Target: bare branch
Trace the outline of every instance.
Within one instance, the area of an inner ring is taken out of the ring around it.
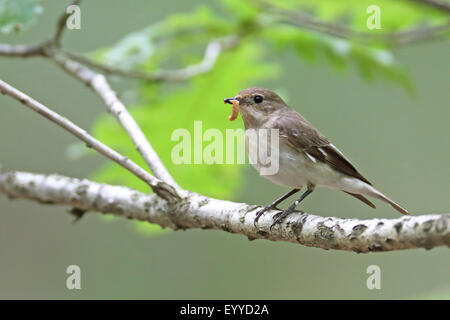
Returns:
[[[408,0],[417,3],[418,3],[440,10],[444,12],[450,13],[450,3],[448,2],[436,0]]]
[[[55,48],[51,42],[45,42],[40,45],[33,46],[0,44],[0,56],[21,57],[41,56],[49,58],[58,64],[64,70],[91,88],[101,99],[106,104],[108,111],[113,114],[135,144],[136,148],[143,157],[145,161],[156,177],[176,187],[179,187],[176,182],[165,167],[157,154],[154,150],[135,120],[131,116],[125,106],[118,98],[115,92],[111,88],[105,77],[101,74],[95,73],[88,68],[62,54],[59,48]]]
[[[118,121],[125,130],[135,144],[136,148],[142,156],[154,175],[158,178],[178,188],[178,185],[165,167],[157,154],[135,120],[130,114],[124,105],[118,98],[115,92],[111,88],[104,75],[96,73],[84,66],[62,54],[56,53],[51,53],[47,52],[48,56],[68,73],[84,83],[94,91],[106,105],[108,111],[115,116]]]
[[[152,189],[157,194],[168,201],[172,201],[179,198],[179,196],[174,188],[166,183],[154,177],[131,160],[105,145],[90,135],[85,131],[66,118],[51,110],[30,97],[1,80],[0,81],[0,91],[5,94],[17,100],[23,104],[66,130],[86,143],[87,147],[91,147],[103,155],[117,163],[129,171],[148,184]]]
[[[434,214],[415,216],[404,216],[394,219],[372,219],[364,220],[317,216],[305,213],[293,213],[281,224],[269,231],[274,215],[280,211],[270,211],[262,218],[256,228],[253,223],[258,206],[219,200],[192,193],[187,194],[182,201],[183,205],[167,203],[154,195],[145,194],[125,187],[94,183],[86,179],[82,180],[56,175],[47,175],[10,171],[0,173],[0,192],[12,198],[25,198],[44,203],[69,205],[80,210],[88,210],[118,215],[133,219],[155,223],[161,226],[176,229],[189,229],[193,228],[212,229],[241,234],[251,239],[263,239],[290,242],[312,247],[360,252],[374,252],[421,248],[429,249],[439,246],[450,246],[450,214]]]
[[[43,45],[16,45],[4,44],[0,44],[0,56],[15,57],[21,57],[23,58],[37,56],[41,56],[42,54],[43,49]]]
[[[367,32],[357,31],[342,25],[326,21],[319,20],[307,14],[301,12],[282,9],[273,6],[265,2],[263,3],[258,1],[258,5],[263,9],[270,13],[275,14],[279,17],[279,22],[289,24],[304,29],[345,39],[358,41],[363,43],[380,42],[392,45],[402,45],[429,40],[448,34],[450,30],[450,17],[444,24],[431,26],[415,27],[395,32],[386,32],[382,33],[376,32]]]
[[[202,61],[196,64],[177,70],[160,70],[153,73],[140,71],[141,70],[128,70],[99,63],[84,56],[66,51],[64,53],[73,60],[77,61],[83,64],[99,70],[107,74],[112,74],[128,78],[144,80],[154,82],[160,82],[165,81],[176,82],[185,81],[212,70],[221,52],[228,49],[234,48],[239,42],[239,38],[236,36],[232,36],[227,38],[210,42],[205,51]]]
[[[0,44],[0,56],[21,57],[42,56],[50,59],[58,64],[64,70],[76,78],[84,83],[96,93],[106,105],[109,112],[113,114],[135,144],[136,148],[142,156],[149,167],[156,177],[174,186],[179,188],[176,182],[165,167],[157,154],[134,119],[129,113],[125,106],[118,98],[116,94],[111,88],[104,75],[96,73],[85,66],[69,58],[59,51],[61,50],[55,47],[51,42],[45,42],[37,46],[32,46]]]

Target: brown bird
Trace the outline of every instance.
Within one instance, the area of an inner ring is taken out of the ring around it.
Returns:
[[[242,116],[247,136],[248,130],[273,129],[278,130],[279,141],[277,149],[279,165],[277,172],[263,176],[276,184],[292,188],[293,190],[257,212],[254,223],[256,224],[260,216],[267,211],[275,208],[278,204],[299,191],[302,187],[306,186],[306,191],[289,208],[278,215],[270,228],[281,221],[288,215],[293,212],[298,204],[312,192],[317,185],[341,190],[360,200],[371,207],[376,208],[364,195],[370,196],[386,202],[402,214],[408,214],[408,211],[375,188],[367,179],[362,176],[337,147],[336,147],[311,124],[302,116],[290,107],[274,92],[265,88],[253,87],[242,90],[235,97],[224,99],[224,103],[233,104],[233,112],[229,119],[234,121],[239,111]],[[257,140],[246,137],[246,145],[247,151],[259,147]],[[264,167],[258,160],[251,164],[261,173]],[[267,149],[271,148],[271,140],[267,139]]]

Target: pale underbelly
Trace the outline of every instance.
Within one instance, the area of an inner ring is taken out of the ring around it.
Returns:
[[[287,187],[299,189],[310,184],[343,190],[354,193],[366,193],[371,187],[358,179],[350,177],[335,170],[325,163],[314,161],[303,152],[299,152],[288,146],[280,146],[279,150],[279,164],[278,169],[275,173],[267,175],[262,173],[263,166],[259,163],[251,163],[262,176],[275,183]]]

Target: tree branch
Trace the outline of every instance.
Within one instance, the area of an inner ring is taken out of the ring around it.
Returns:
[[[23,57],[42,56],[50,59],[68,73],[84,83],[94,91],[106,105],[108,111],[115,116],[119,123],[123,127],[134,143],[138,151],[142,156],[149,167],[156,177],[176,187],[180,187],[165,167],[157,154],[135,120],[129,113],[125,106],[118,98],[116,94],[110,86],[104,75],[96,73],[85,66],[69,58],[63,54],[59,48],[55,47],[52,42],[45,42],[36,46],[0,44],[0,56],[17,57]]]
[[[213,41],[210,42],[205,50],[204,56],[201,62],[176,70],[159,70],[153,73],[140,71],[141,70],[129,70],[103,64],[90,59],[82,55],[64,51],[65,54],[72,59],[90,67],[97,69],[107,74],[112,74],[127,78],[137,79],[154,82],[176,82],[185,81],[207,72],[211,71],[216,63],[219,56],[222,51],[236,47],[239,42],[239,38],[236,36],[231,36],[227,38]]]
[[[383,32],[385,33],[356,31],[343,25],[317,19],[310,15],[301,12],[277,8],[266,2],[256,1],[257,5],[262,9],[279,17],[279,22],[288,24],[300,28],[349,40],[353,40],[364,43],[381,42],[391,45],[403,45],[433,39],[449,33],[450,29],[450,18],[443,24],[430,26],[416,27],[394,32]]]
[[[68,73],[84,83],[94,91],[106,105],[109,112],[114,115],[120,124],[125,130],[135,144],[136,148],[156,177],[174,186],[180,188],[176,182],[165,167],[157,154],[154,150],[135,120],[131,116],[123,103],[118,98],[116,94],[111,88],[104,75],[96,73],[83,65],[65,56],[60,49],[55,47],[51,42],[45,42],[37,46],[17,45],[0,44],[0,56],[17,57],[25,57],[40,56],[49,58]]]
[[[148,184],[156,194],[169,201],[173,201],[179,198],[179,196],[174,188],[166,183],[154,177],[131,160],[105,145],[69,120],[65,118],[18,90],[1,80],[0,81],[0,92],[9,96],[17,100],[23,104],[64,129],[86,143],[86,146],[94,149],[101,154],[117,163],[129,171]]]
[[[450,3],[444,1],[434,0],[409,0],[409,1],[422,4],[427,6],[432,7],[441,11],[445,12],[450,13]]]
[[[0,44],[0,56],[13,57],[20,57],[24,58],[38,56],[42,56],[43,52],[43,44],[35,45],[16,45],[4,44]]]
[[[62,54],[59,46],[59,42],[63,32],[68,14],[63,12],[57,24],[57,29],[52,40],[44,42],[36,46],[13,46],[0,44],[0,55],[15,57],[41,56],[49,58],[55,62],[67,72],[79,80],[83,82],[95,92],[106,105],[109,112],[113,114],[135,144],[136,148],[155,176],[161,180],[177,188],[180,188],[176,182],[165,167],[157,154],[134,119],[112,89],[106,79],[102,74],[98,74],[92,71],[88,68],[74,61]],[[74,0],[73,4],[78,5],[81,0]]]
[[[0,172],[0,192],[12,198],[24,198],[47,204],[58,204],[67,205],[83,211],[94,211],[113,214],[137,220],[146,221],[174,229],[189,229],[196,228],[220,230],[244,235],[251,239],[263,239],[290,242],[312,247],[360,252],[375,252],[419,248],[430,249],[439,246],[450,246],[450,214],[435,214],[416,216],[405,216],[395,219],[374,219],[364,220],[317,216],[305,213],[295,213],[287,217],[283,223],[269,230],[274,215],[280,211],[273,210],[265,214],[260,220],[256,228],[253,223],[256,212],[261,207],[210,198],[191,192],[177,203],[169,203],[152,194],[145,194],[129,188],[96,183],[85,179],[81,180],[57,175],[49,175],[10,171]]]
[[[111,88],[104,75],[96,73],[84,66],[60,53],[50,50],[45,52],[51,59],[64,70],[77,79],[81,81],[94,91],[104,103],[109,111],[118,121],[125,130],[134,143],[138,151],[142,156],[154,175],[159,179],[178,188],[178,185],[165,167],[157,154],[135,120],[130,114],[123,103],[119,100],[116,94]]]

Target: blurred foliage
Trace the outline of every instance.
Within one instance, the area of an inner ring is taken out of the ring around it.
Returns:
[[[444,13],[429,6],[413,3],[409,1],[373,0],[342,0],[338,1],[332,0],[323,0],[319,1],[313,0],[285,0],[269,1],[250,1],[253,3],[268,3],[281,8],[292,10],[298,10],[304,12],[308,12],[312,15],[321,20],[339,22],[352,27],[356,30],[364,31],[368,31],[366,26],[367,16],[366,11],[369,6],[374,5],[379,6],[381,10],[382,30],[373,30],[373,32],[379,32],[394,31],[422,24],[431,24],[444,23],[448,18],[448,14]]]
[[[229,165],[221,164],[175,165],[171,159],[171,150],[179,142],[170,140],[174,129],[185,128],[193,135],[194,120],[202,120],[203,133],[211,127],[225,132],[225,128],[237,128],[242,126],[241,121],[227,122],[230,107],[222,105],[222,98],[235,94],[243,88],[263,84],[264,80],[277,78],[276,61],[266,61],[263,53],[271,50],[296,52],[298,57],[308,63],[324,62],[340,72],[352,66],[357,68],[362,78],[369,80],[379,78],[399,83],[411,93],[412,88],[405,71],[396,62],[394,56],[387,45],[379,42],[363,44],[322,34],[279,22],[277,14],[267,9],[267,5],[273,8],[301,12],[321,21],[336,23],[357,30],[366,32],[367,6],[377,4],[381,9],[382,29],[370,32],[385,33],[421,25],[431,25],[444,22],[448,16],[434,9],[407,1],[374,0],[302,0],[264,0],[217,0],[209,5],[194,8],[192,12],[172,15],[143,29],[130,33],[111,47],[101,48],[90,54],[92,58],[102,63],[123,68],[149,71],[180,68],[201,61],[208,42],[236,34],[242,38],[238,47],[222,53],[212,71],[183,84],[172,84],[141,82],[137,87],[138,98],[136,104],[129,108],[165,164],[183,188],[219,198],[229,198],[240,183],[242,165]],[[40,8],[36,0],[0,0],[0,28],[3,33],[32,24]],[[94,133],[97,138],[131,158],[142,166],[146,166],[126,134],[111,116],[105,114],[95,122]],[[148,193],[148,186],[116,164],[108,163],[95,175],[95,179],[109,183],[124,184]],[[160,228],[141,223],[139,229],[153,232]],[[211,143],[204,141],[203,147]],[[192,156],[194,146],[190,145]]]
[[[125,68],[136,67],[141,70],[145,70],[149,71],[167,66],[174,68],[183,66],[188,63],[196,62],[203,53],[205,44],[210,40],[232,34],[238,32],[238,26],[229,22],[225,19],[214,13],[208,7],[200,6],[191,13],[181,14],[175,14],[169,17],[164,21],[151,25],[141,30],[131,33],[111,47],[100,49],[92,54],[93,58],[108,65],[117,65],[118,63]]]
[[[332,37],[327,35],[298,32],[298,30],[288,26],[277,26],[263,31],[265,37],[272,43],[274,47],[280,51],[290,48],[294,49],[303,60],[313,64],[323,60],[329,63],[331,67],[339,71],[344,71],[352,65],[356,67],[362,77],[368,81],[372,80],[378,76],[384,79],[398,83],[404,87],[409,93],[413,93],[413,86],[409,79],[405,70],[395,63],[395,59],[391,51],[385,49],[368,47],[342,39]]]
[[[380,43],[362,44],[298,28],[293,26],[274,23],[274,19],[260,10],[254,3],[261,3],[257,1],[223,0],[225,14],[215,13],[209,8],[203,6],[196,9],[191,13],[177,14],[169,17],[164,21],[130,34],[110,48],[102,48],[92,54],[95,59],[109,65],[120,65],[126,68],[134,67],[138,69],[150,71],[167,67],[182,67],[199,59],[208,40],[222,37],[233,34],[240,34],[246,36],[245,41],[261,42],[272,45],[268,49],[283,51],[291,49],[298,53],[300,58],[310,63],[325,61],[338,71],[346,70],[351,66],[356,67],[362,77],[369,81],[378,77],[398,83],[404,87],[409,93],[413,93],[413,86],[408,79],[407,72],[396,63],[394,56],[388,48]],[[366,6],[357,5],[360,14],[356,14],[355,6],[338,4],[332,1],[317,2],[303,1],[273,1],[279,8],[301,9],[316,12],[315,16],[322,18],[337,19],[344,16],[354,17],[352,24],[366,27]],[[389,10],[383,10],[383,31],[390,31],[409,26],[412,22],[421,23],[442,20],[446,17],[437,11],[428,9],[429,15],[420,14],[422,7],[402,4],[401,7],[406,7],[415,14],[407,15],[404,20],[402,15],[398,15],[398,5],[389,6]],[[358,23],[356,17],[362,18]],[[392,27],[386,29],[386,24]],[[329,13],[334,11],[335,15]],[[187,48],[186,43],[190,44]]]
[[[36,15],[42,12],[42,9],[37,0],[0,0],[0,32],[5,33],[9,33],[13,31],[19,31],[33,24],[36,19]]]

